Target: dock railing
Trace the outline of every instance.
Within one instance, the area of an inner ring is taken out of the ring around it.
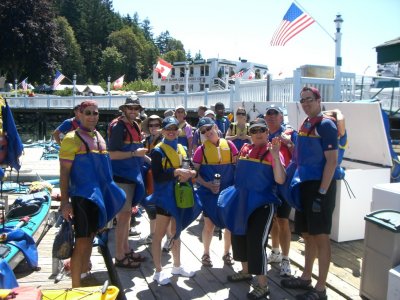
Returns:
[[[334,99],[334,91],[335,83],[334,79],[307,77],[302,77],[300,68],[293,72],[293,77],[284,79],[242,80],[236,80],[235,84],[230,85],[230,89],[211,91],[207,89],[203,92],[167,94],[161,94],[157,92],[148,94],[140,95],[140,99],[143,106],[148,109],[156,111],[162,111],[182,105],[189,111],[196,111],[200,104],[211,108],[218,102],[224,103],[226,110],[230,111],[234,108],[233,102],[277,102],[286,108],[286,103],[299,101],[301,89],[305,86],[315,86],[320,90],[323,101],[350,101],[359,100],[360,89],[357,89],[356,77],[354,73],[341,72],[341,99]],[[117,110],[120,105],[124,103],[126,96],[79,96],[61,97],[52,95],[32,97],[13,97],[13,93],[5,96],[11,108],[40,109],[71,109],[77,104],[86,99],[92,99],[97,101],[100,108],[106,110]],[[399,87],[389,94],[392,98],[394,92],[394,101],[387,97],[388,93],[381,93],[380,99],[384,108],[387,109],[391,108],[395,111],[399,109],[400,101]],[[364,100],[374,96],[371,91],[364,91]]]

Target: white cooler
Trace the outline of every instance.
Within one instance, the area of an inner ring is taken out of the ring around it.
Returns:
[[[373,196],[371,206],[371,211],[374,211],[382,209],[392,209],[400,211],[400,183],[390,183],[392,184],[386,183],[388,184],[380,184],[376,185],[373,189]]]

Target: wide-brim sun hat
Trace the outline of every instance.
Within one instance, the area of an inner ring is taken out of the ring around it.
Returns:
[[[122,111],[124,107],[129,106],[139,106],[141,111],[143,108],[140,103],[139,98],[135,95],[129,96],[131,97],[126,98],[125,103],[119,106],[119,110]]]
[[[204,117],[205,116],[207,116],[211,114],[212,115],[215,117],[215,112],[212,110],[209,110],[205,111]]]
[[[142,131],[146,133],[146,134],[150,134],[150,131],[148,126],[149,122],[149,121],[154,120],[158,120],[161,128],[161,127],[163,120],[160,116],[156,115],[152,115],[148,117],[142,122]]]

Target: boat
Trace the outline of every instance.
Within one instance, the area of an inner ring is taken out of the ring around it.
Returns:
[[[40,290],[34,287],[20,287],[12,289],[0,289],[0,299],[12,299],[17,295],[22,299],[28,299],[24,297],[29,297],[29,299],[36,299],[49,300],[59,299],[68,300],[72,299],[76,300],[80,299],[91,300],[112,300],[116,299],[119,292],[118,288],[114,286],[109,286],[107,280],[103,286],[82,287],[78,288],[56,289],[44,289]]]
[[[44,222],[48,219],[49,212],[51,205],[51,193],[52,185],[46,181],[41,182],[34,182],[30,185],[28,194],[19,196],[9,208],[8,212],[4,214],[4,208],[0,225],[0,274],[7,274],[2,282],[0,279],[0,288],[11,288],[18,286],[12,270],[25,258],[29,267],[34,270],[40,269],[38,265],[38,254],[36,244],[40,242],[39,229]],[[37,242],[33,239],[36,238]]]

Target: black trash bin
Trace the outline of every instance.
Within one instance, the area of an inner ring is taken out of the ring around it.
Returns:
[[[400,264],[400,211],[388,210],[378,210],[367,215],[364,219],[366,219],[364,245],[364,253],[362,267],[360,295],[372,300],[374,299],[385,300],[387,295],[389,270]]]

